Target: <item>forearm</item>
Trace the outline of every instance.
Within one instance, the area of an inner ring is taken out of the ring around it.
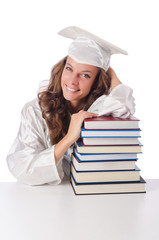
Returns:
[[[117,77],[115,80],[114,78],[111,82],[111,90],[115,89],[114,88],[120,84],[122,84],[122,83]]]
[[[68,148],[74,143],[70,141],[68,136],[67,135],[55,145],[54,152],[55,162],[57,163],[65,153],[68,149]]]
[[[7,161],[8,165],[10,171],[13,175],[16,178],[21,182],[25,184],[32,185],[39,185],[49,183],[59,184],[61,180],[60,178],[61,176],[58,171],[55,163],[54,162],[54,158],[53,154],[54,148],[53,146],[49,148],[43,149],[36,149],[33,153],[33,148],[25,145],[26,146],[20,149],[19,148],[20,143],[22,146],[22,142],[19,142],[19,138],[18,136],[17,141],[15,141],[7,157]]]
[[[114,71],[110,66],[107,72],[111,79],[111,90],[112,90],[117,86],[122,83],[119,79]]]
[[[85,118],[89,118],[94,116],[94,117],[98,115],[93,113],[92,113],[82,110],[77,113],[73,114],[71,117],[71,119],[68,131],[64,138],[58,142],[55,146],[54,152],[55,162],[57,163],[65,153],[70,146],[76,141],[77,141],[80,136],[80,132],[83,121]]]

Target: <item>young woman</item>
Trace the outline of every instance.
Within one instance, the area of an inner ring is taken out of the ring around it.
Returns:
[[[134,113],[134,99],[132,95],[132,89],[121,83],[112,68],[105,64],[106,60],[99,62],[99,54],[98,41],[92,40],[95,36],[83,30],[84,37],[86,41],[76,38],[72,44],[69,51],[68,56],[63,59],[53,67],[51,74],[49,85],[43,91],[39,92],[38,97],[24,106],[22,112],[20,128],[16,139],[7,157],[8,166],[13,175],[20,181],[26,184],[33,185],[38,185],[47,183],[54,184],[59,184],[65,176],[69,176],[72,147],[73,143],[80,137],[80,130],[84,119],[100,115],[111,115],[117,117],[128,117]],[[106,50],[110,45],[106,42]],[[92,42],[97,45],[92,47]],[[89,46],[88,54],[85,53]],[[95,58],[91,57],[93,52]],[[105,60],[105,53],[102,55]],[[108,62],[110,57],[109,55]]]

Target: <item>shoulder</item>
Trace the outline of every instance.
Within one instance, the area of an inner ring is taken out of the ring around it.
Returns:
[[[38,98],[36,98],[31,101],[26,103],[23,108],[21,112],[21,124],[24,124],[29,126],[29,128],[33,128],[31,127],[34,126],[34,128],[38,129],[38,131],[47,131],[48,133],[47,126],[47,125],[44,118],[43,119],[42,113],[38,100]]]
[[[27,108],[26,109],[30,108],[39,109],[40,107],[38,102],[38,98],[37,98],[33,99],[33,100],[26,103],[23,108]]]
[[[32,116],[30,115],[34,116],[32,115],[39,117],[37,118],[42,118],[42,114],[40,106],[38,100],[38,98],[36,98],[31,101],[26,103],[23,108],[22,111],[22,115],[27,117],[28,116]]]

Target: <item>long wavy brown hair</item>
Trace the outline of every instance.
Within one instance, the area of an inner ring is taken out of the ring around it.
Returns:
[[[53,67],[49,83],[45,90],[38,93],[39,104],[42,111],[42,115],[45,120],[49,130],[51,143],[54,144],[58,143],[66,134],[68,130],[69,125],[71,116],[71,114],[77,112],[82,109],[87,110],[95,100],[99,97],[104,94],[108,94],[110,86],[110,78],[108,74],[104,70],[100,68],[90,92],[85,98],[78,108],[73,109],[69,101],[66,100],[63,96],[61,85],[61,76],[67,60],[67,57],[65,57]]]

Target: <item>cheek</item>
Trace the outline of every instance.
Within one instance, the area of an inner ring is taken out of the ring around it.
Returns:
[[[67,75],[63,72],[61,78],[61,86],[63,86],[63,85],[67,79]]]
[[[89,82],[85,83],[84,83],[82,87],[84,92],[86,95],[90,93],[88,92],[90,92],[93,85],[94,81]]]
[[[88,82],[87,87],[90,91],[93,86],[95,79],[92,80],[92,79]]]

